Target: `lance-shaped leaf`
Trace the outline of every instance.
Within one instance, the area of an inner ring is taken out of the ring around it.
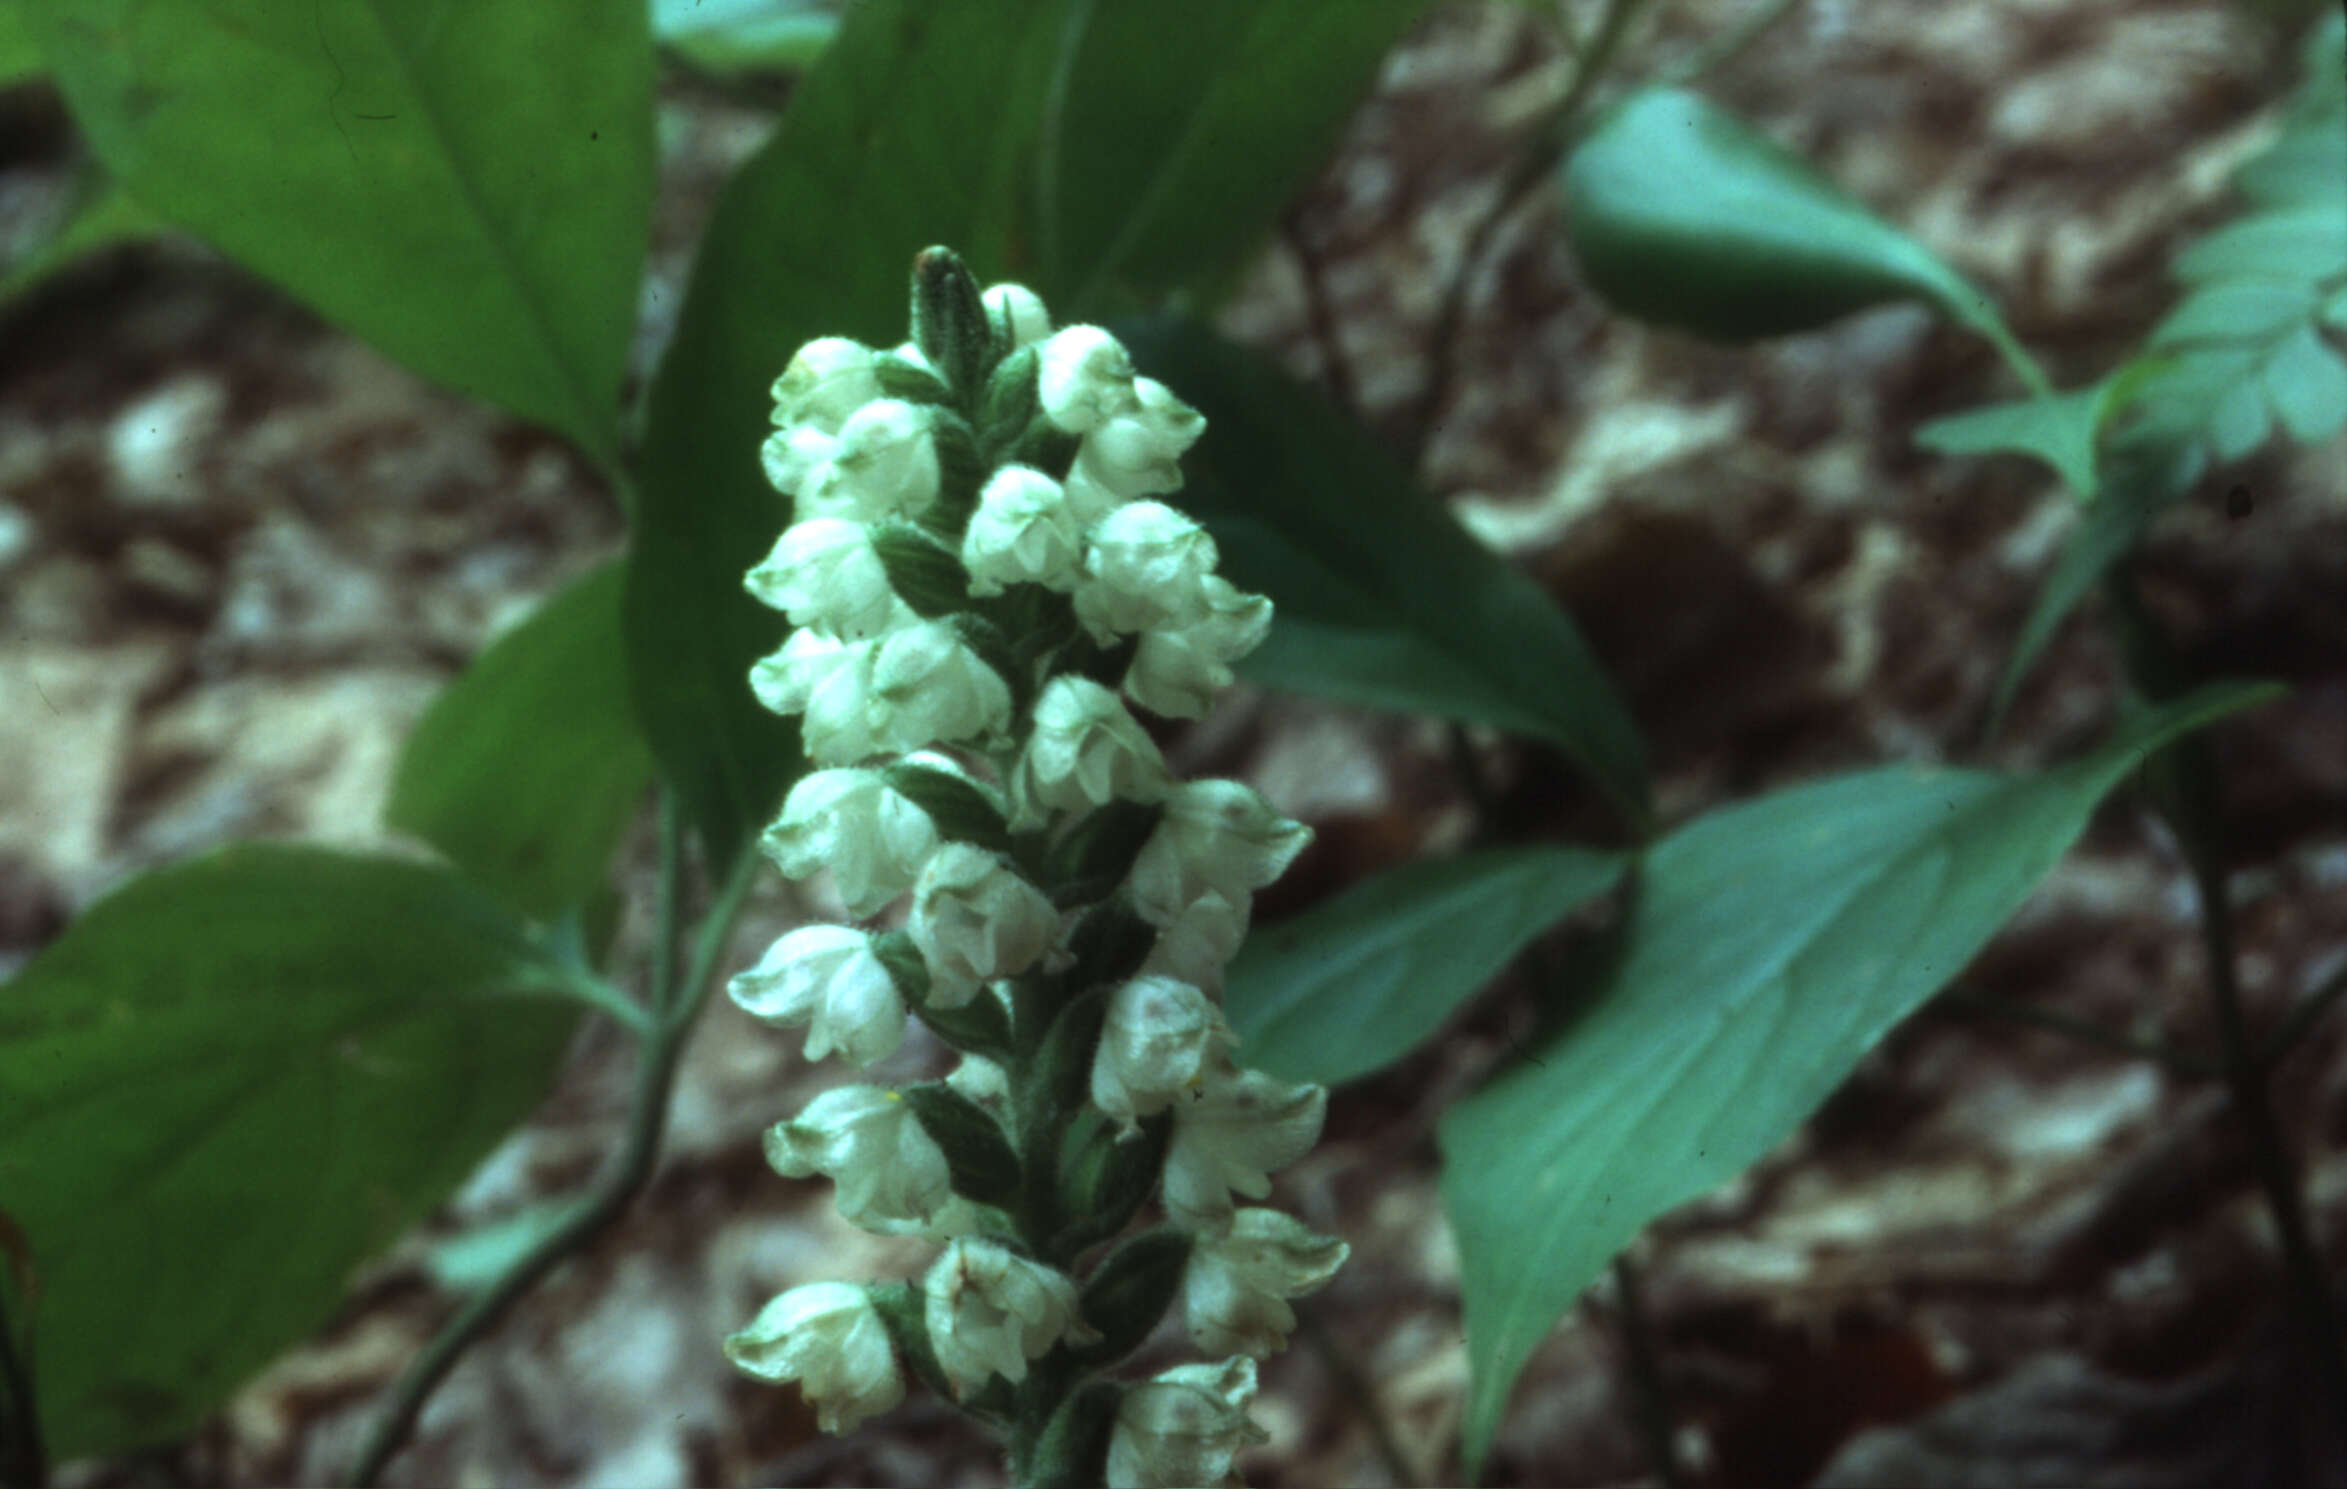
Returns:
[[[1701,816],[1649,850],[1613,971],[1583,1015],[1454,1109],[1441,1127],[1444,1200],[1458,1239],[1473,1382],[1465,1425],[1470,1477],[1487,1449],[1517,1375],[1535,1346],[1608,1260],[1658,1214],[1715,1188],[1775,1148],[1833,1091],[1870,1047],[1964,966],[2076,839],[2102,796],[2150,753],[2185,731],[2273,694],[2269,687],[2217,686],[2136,720],[2090,757],[2036,776],[1900,766],[1802,786]]]
[[[18,0],[76,118],[102,161],[146,209],[192,232],[424,375],[560,431],[607,466],[618,458],[618,389],[632,331],[652,188],[651,75],[644,0],[504,0],[496,4],[428,5],[372,0],[216,5],[117,0]]]
[[[45,66],[37,45],[15,0],[0,0],[0,88],[9,87],[39,75]]]
[[[1296,918],[1254,932],[1230,967],[1224,1002],[1248,1063],[1291,1081],[1331,1085],[1373,1072],[1408,1053],[1545,929],[1616,884],[1627,862],[1622,855],[1566,846],[1539,846],[1489,851],[1414,863],[1374,877]]]
[[[577,1017],[570,1004],[530,993],[547,972],[516,919],[448,869],[291,846],[251,844],[154,872],[98,903],[0,992],[0,1191],[29,1241],[41,1279],[40,1383],[44,1428],[57,1458],[125,1451],[188,1432],[250,1374],[331,1317],[354,1270],[435,1205],[542,1096]]]

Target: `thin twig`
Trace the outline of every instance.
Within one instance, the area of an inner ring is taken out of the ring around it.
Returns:
[[[1684,86],[1733,59],[1799,4],[1802,0],[1763,0],[1737,24],[1719,33],[1682,63],[1668,71],[1663,80],[1672,86]]]
[[[2179,1075],[2196,1080],[2212,1080],[2222,1077],[2218,1063],[2201,1054],[2157,1038],[2112,1028],[2035,1005],[1962,990],[1950,990],[1935,1000],[1942,1007],[2033,1025],[2088,1044],[2151,1060]]]
[[[1282,237],[1296,261],[1305,307],[1307,326],[1320,353],[1324,378],[1331,398],[1349,419],[1359,420],[1361,409],[1358,387],[1324,283],[1325,264],[1305,230],[1299,211],[1291,211],[1282,222]]]
[[[2295,1006],[2271,1032],[2258,1053],[2258,1062],[2268,1074],[2296,1048],[2297,1044],[2343,994],[2347,994],[2347,962],[2342,962],[2323,983]]]
[[[1372,1384],[1366,1375],[1329,1332],[1314,1310],[1300,1303],[1294,1307],[1300,1336],[1321,1362],[1338,1391],[1370,1431],[1374,1447],[1397,1489],[1413,1489],[1416,1474],[1393,1432]]]
[[[6,1430],[6,1439],[0,1439],[0,1484],[10,1489],[41,1489],[48,1483],[48,1467],[38,1413],[38,1404],[29,1360],[20,1359],[14,1345],[13,1323],[6,1306],[7,1290],[0,1287],[0,1394],[4,1394],[6,1404],[0,1407],[0,1427]]]
[[[1645,1308],[1640,1275],[1626,1251],[1613,1258],[1612,1269],[1620,1302],[1619,1313],[1622,1339],[1633,1384],[1640,1430],[1652,1468],[1662,1489],[1679,1489],[1681,1481],[1674,1440],[1673,1412]]]

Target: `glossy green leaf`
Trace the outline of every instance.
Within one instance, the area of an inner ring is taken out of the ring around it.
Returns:
[[[118,183],[93,170],[80,195],[54,230],[19,258],[0,269],[0,303],[22,295],[81,260],[110,247],[154,236],[164,227],[128,196]]]
[[[58,1458],[127,1450],[187,1432],[257,1368],[332,1317],[353,1271],[437,1203],[542,1096],[577,1017],[566,1003],[520,991],[540,970],[519,923],[448,869],[292,846],[248,844],[146,875],[97,904],[0,992],[0,1187],[30,1240],[42,1278],[41,1377],[44,1423]]]
[[[1563,846],[1541,846],[1479,852],[1450,859],[1416,862],[1377,876],[1296,918],[1254,931],[1229,969],[1225,1004],[1247,1063],[1292,1081],[1334,1084],[1370,1073],[1404,1056],[1504,968],[1527,944],[1573,910],[1613,888],[1627,863],[1622,855]]]
[[[1819,782],[1713,812],[1672,833],[1649,852],[1630,909],[1621,960],[1584,1015],[1452,1110],[1441,1128],[1444,1198],[1458,1241],[1473,1384],[1464,1429],[1472,1479],[1524,1360],[1588,1283],[1652,1218],[1727,1181],[1786,1139],[1888,1031],[1961,970],[2076,839],[2102,796],[2152,751],[2187,730],[2274,694],[2272,689],[2235,685],[2207,690],[2123,728],[2111,744],[2074,764],[2026,778],[1944,768],[1898,767]]]
[[[559,430],[607,465],[618,455],[618,388],[632,333],[652,189],[651,70],[643,0],[514,0],[461,6],[384,0],[256,0],[234,6],[125,0],[21,0],[78,122],[101,160],[150,211],[206,240],[426,376]]]
[[[1725,341],[1807,332],[1858,310],[1896,300],[1924,300],[1992,340],[2033,384],[2042,381],[1999,319],[1990,300],[1926,249],[1855,201],[1797,157],[1695,93],[1657,87],[1636,93],[1614,108],[1567,158],[1561,170],[1570,238],[1589,283],[1615,307],[1641,319]]]
[[[15,0],[0,0],[0,88],[9,87],[37,76],[43,72],[46,66],[35,40]]]
[[[1038,168],[1039,284],[1065,317],[1095,318],[1179,285],[1215,282],[1243,263],[1327,157],[1386,54],[1429,6],[1421,0],[1187,0],[1179,6],[1070,0],[1049,108],[1051,127]]]
[[[677,329],[651,388],[642,460],[644,476],[624,614],[637,709],[665,778],[681,795],[714,863],[729,861],[803,764],[794,726],[760,709],[746,682],[751,663],[781,641],[781,618],[745,595],[741,580],[788,522],[788,505],[763,480],[758,449],[771,428],[769,387],[800,343],[827,334],[893,346],[907,337],[909,272],[914,255],[929,244],[951,245],[987,279],[1009,271],[1015,193],[1031,149],[1059,6],[1044,0],[936,7],[906,0],[861,0],[797,93],[774,138],[729,182],[701,246]]]
[[[2264,395],[2291,438],[2308,445],[2327,439],[2347,423],[2347,366],[2337,349],[2322,338],[2310,324],[2301,324],[2282,340],[2266,364],[2262,377]]]
[[[754,70],[795,71],[811,66],[838,31],[846,0],[651,0],[651,22],[654,39],[694,65],[714,73],[731,74]]]
[[[2097,490],[2098,441],[2108,422],[2163,365],[2159,358],[2139,358],[2117,369],[2092,386],[2068,392],[1981,407],[1926,423],[1916,431],[1917,444],[1945,455],[1962,456],[2007,453],[2030,455],[2049,465],[2080,498],[2091,498]]]
[[[1276,616],[1270,639],[1242,668],[1261,685],[1379,707],[1483,723],[1549,740],[1564,748],[1633,822],[1644,822],[1649,790],[1640,740],[1628,711],[1570,620],[1525,576],[1469,536],[1363,432],[1260,356],[1183,319],[1163,319],[1118,326],[1139,365],[1207,415],[1207,432],[1183,463],[1189,480],[1176,500],[1214,533],[1231,582],[1272,597]]]
[[[504,902],[539,920],[585,904],[604,886],[609,861],[650,780],[651,759],[634,719],[624,671],[620,614],[625,564],[613,560],[581,576],[490,647],[431,704],[408,739],[395,776],[384,820],[432,843]]]

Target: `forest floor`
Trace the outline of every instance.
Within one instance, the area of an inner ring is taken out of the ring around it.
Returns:
[[[552,438],[432,388],[199,247],[169,241],[108,251],[0,316],[0,976],[127,875],[241,837],[375,845],[388,775],[418,711],[486,639],[624,539],[611,496]],[[2147,1061],[1941,1002],[1897,1029],[1805,1129],[1747,1175],[1658,1222],[1634,1250],[1690,1481],[1734,1485],[2347,1483],[2338,1444],[2293,1465],[2281,1277],[2270,1228],[2219,1089]],[[1752,348],[1715,348],[1617,319],[1580,286],[1546,187],[1513,211],[1476,274],[1456,387],[1424,448],[1423,482],[1568,608],[1625,692],[1651,746],[1665,820],[1823,773],[1906,759],[2032,766],[2085,748],[2116,716],[2118,662],[2091,608],[2060,632],[1992,751],[1972,747],[1995,677],[2076,509],[2034,466],[1930,456],[1911,437],[1925,419],[2015,393],[1987,348],[1911,308]],[[1991,290],[2063,385],[2090,380],[2128,351],[2171,300],[2167,256],[2226,211],[2225,176],[2271,129],[2296,61],[2245,8],[2116,0],[1944,5],[1808,0],[1705,85]],[[760,1160],[758,1134],[837,1077],[716,998],[686,1058],[659,1177],[626,1221],[530,1297],[439,1391],[395,1484],[995,1483],[995,1454],[942,1407],[917,1402],[848,1440],[821,1436],[797,1396],[737,1378],[713,1346],[772,1292],[815,1277],[904,1275],[921,1251],[839,1222],[826,1185],[781,1181]],[[2263,1025],[2347,962],[2347,443],[2228,469],[2159,524],[2139,560],[2145,594],[2207,671],[2280,678],[2292,693],[2220,732],[2245,996]],[[1552,35],[1517,6],[1442,9],[1388,64],[1373,100],[1222,317],[1407,449],[1439,296],[1514,149],[1567,75]],[[1333,1093],[1324,1144],[1281,1179],[1279,1202],[1354,1248],[1294,1349],[1267,1367],[1253,1484],[1393,1483],[1354,1388],[1364,1381],[1412,1483],[1456,1482],[1467,1360],[1432,1129],[1527,1024],[1536,994],[1511,975],[1402,1066]],[[66,1471],[64,1485],[326,1483],[341,1473],[392,1377],[449,1313],[475,1240],[591,1175],[628,1101],[628,1044],[591,1026],[550,1101],[426,1226],[360,1279],[344,1312],[183,1446]],[[2214,1039],[2186,865],[2126,791],[1962,979],[1970,991],[2208,1050]],[[1243,776],[1318,831],[1316,846],[1257,912],[1266,924],[1384,866],[1457,847],[1472,828],[1443,725],[1246,691],[1169,746],[1181,769]],[[1557,1328],[1526,1369],[1492,1457],[1492,1483],[1603,1486],[1648,1478],[1615,1295],[1602,1285]],[[715,189],[772,119],[681,87],[662,101],[663,197],[646,306],[672,306]],[[2276,1098],[2336,1274],[2347,1228],[2347,1018],[2334,1017],[2280,1071]],[[1473,733],[1513,837],[1589,836],[1604,819],[1559,757]],[[53,95],[0,97],[0,223],[44,191],[72,146]],[[1736,18],[1742,0],[1672,0],[1633,55],[1667,63]],[[774,879],[752,904],[731,965],[827,905]],[[649,828],[632,840],[621,887],[648,904]],[[881,1074],[912,1077],[942,1058],[917,1038]],[[667,331],[647,310],[639,370]]]

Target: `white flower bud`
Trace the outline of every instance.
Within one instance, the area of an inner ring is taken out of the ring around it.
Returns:
[[[991,323],[1008,336],[1013,351],[1045,339],[1052,333],[1046,305],[1035,292],[1023,285],[1006,282],[988,287],[983,293],[982,300]]]
[[[884,1323],[862,1287],[832,1280],[794,1288],[769,1301],[749,1325],[727,1337],[723,1346],[728,1359],[745,1373],[774,1385],[797,1380],[823,1431],[836,1434],[853,1430],[862,1420],[895,1407],[905,1396],[904,1384]]]
[[[1061,485],[1039,471],[1015,465],[1002,468],[985,484],[965,532],[961,556],[970,577],[969,593],[980,597],[1000,594],[1012,583],[1036,583],[1063,592],[1073,589],[1082,578],[1082,529]]]
[[[1206,1355],[1242,1354],[1261,1358],[1284,1349],[1296,1317],[1286,1299],[1307,1294],[1325,1284],[1345,1262],[1350,1248],[1337,1238],[1318,1235],[1286,1213],[1264,1208],[1238,1209],[1226,1230],[1200,1234],[1185,1265],[1182,1293],[1186,1327],[1195,1345]]]
[[[868,1085],[850,1085],[823,1092],[796,1117],[769,1130],[764,1141],[767,1160],[783,1176],[800,1179],[821,1172],[835,1181],[837,1206],[843,1217],[861,1228],[883,1234],[931,1234],[963,1224],[968,1206],[952,1192],[946,1158],[897,1091]]]
[[[1241,895],[1235,904],[1217,891],[1207,890],[1187,905],[1171,923],[1162,927],[1139,971],[1145,975],[1160,975],[1193,985],[1210,996],[1219,997],[1223,990],[1225,968],[1244,940],[1252,909],[1248,896]]]
[[[1245,1415],[1257,1391],[1255,1361],[1240,1356],[1217,1365],[1199,1364],[1177,1366],[1126,1390],[1116,1416],[1105,1467],[1108,1489],[1187,1489],[1230,1482],[1235,1457],[1244,1447],[1269,1441],[1269,1435]]]
[[[1212,890],[1234,905],[1275,880],[1312,839],[1310,829],[1273,811],[1254,790],[1231,780],[1207,779],[1179,784],[1166,799],[1163,817],[1134,862],[1129,881],[1138,913],[1152,925],[1170,926],[1202,895]]]
[[[784,715],[808,712],[816,695],[834,687],[844,676],[859,699],[868,685],[874,647],[868,642],[845,642],[815,629],[794,630],[779,649],[753,665],[750,676],[752,689],[765,707]],[[831,706],[839,706],[836,695]]]
[[[843,638],[866,638],[888,628],[898,615],[899,603],[868,531],[860,524],[839,518],[818,516],[797,522],[783,533],[766,559],[747,573],[744,586],[762,603],[786,613],[795,625],[819,627]]]
[[[1009,723],[1011,701],[1007,682],[968,645],[950,622],[940,619],[913,622],[889,633],[878,645],[870,682],[882,747],[907,752],[933,743],[960,741],[998,732]]]
[[[932,1350],[958,1397],[965,1397],[998,1374],[1015,1383],[1025,1380],[1028,1364],[1070,1334],[1080,1338],[1097,1337],[1081,1320],[1075,1283],[1067,1276],[983,1239],[959,1238],[949,1243],[924,1277],[925,1315]]]
[[[1001,1120],[1008,1120],[1011,1112],[1011,1094],[1007,1070],[997,1062],[982,1056],[971,1054],[962,1056],[954,1071],[945,1078],[945,1084],[957,1093]]]
[[[836,437],[811,424],[799,424],[769,436],[761,445],[761,462],[767,479],[779,493],[796,496],[804,489],[819,471],[826,470],[837,448]]]
[[[857,1066],[868,1066],[894,1052],[904,1038],[906,1010],[901,994],[866,933],[844,926],[825,924],[800,928],[775,941],[757,966],[730,979],[727,993],[743,1010],[766,1022],[786,1026],[812,1022],[804,1053],[809,1061],[821,1060],[836,1049]]]
[[[1098,485],[1124,499],[1171,493],[1183,485],[1179,459],[1205,430],[1205,418],[1153,379],[1139,378],[1133,384],[1137,405],[1084,436],[1077,453],[1077,465]]]
[[[941,466],[927,414],[912,404],[897,399],[882,399],[861,405],[840,428],[836,449],[828,463],[807,477],[808,514],[835,515],[869,523],[894,514],[917,516],[936,500],[941,484]]]
[[[1137,1129],[1137,1119],[1164,1110],[1177,1095],[1201,1082],[1212,1055],[1239,1042],[1219,1010],[1197,987],[1162,976],[1141,976],[1124,983],[1109,994],[1101,1037],[1092,1068],[1090,1087],[1093,1104],[1127,1133]]]
[[[827,868],[850,914],[867,917],[910,888],[941,838],[931,817],[917,803],[890,787],[878,771],[859,769],[825,769],[810,773],[792,787],[780,815],[760,839],[762,848],[786,876],[799,880]]]
[[[1209,613],[1201,623],[1175,631],[1155,631],[1143,635],[1123,681],[1124,692],[1142,706],[1167,717],[1204,718],[1217,696],[1235,680],[1229,664],[1255,650],[1269,630],[1273,610],[1267,598],[1237,590],[1218,575],[1209,575],[1202,585]]]
[[[775,403],[773,422],[778,426],[811,425],[826,433],[835,433],[858,408],[883,396],[874,373],[875,350],[846,338],[826,337],[805,343],[770,389]]]
[[[1174,1105],[1175,1123],[1164,1166],[1162,1195],[1168,1215],[1192,1229],[1216,1229],[1233,1214],[1232,1191],[1257,1200],[1269,1194],[1269,1174],[1303,1156],[1316,1142],[1325,1114],[1326,1090],[1314,1085],[1288,1085],[1260,1071],[1241,1070],[1223,1054],[1212,1061],[1203,1083],[1190,1089]]]
[[[1210,612],[1205,582],[1213,573],[1218,554],[1212,537],[1193,520],[1157,501],[1136,501],[1114,510],[1090,532],[1085,559],[1086,579],[1074,594],[1076,616],[1105,645],[1118,634],[1178,630],[1208,620]]]
[[[1058,914],[1048,898],[998,855],[965,843],[947,842],[932,855],[915,888],[908,929],[931,974],[930,1002],[949,1008],[963,1006],[989,980],[1017,975],[1035,965],[1052,945],[1058,929]]]
[[[1045,416],[1063,432],[1087,434],[1135,407],[1134,371],[1128,352],[1110,333],[1096,326],[1078,325],[1062,329],[1040,344],[1038,364],[1038,398]]]
[[[1026,804],[1060,812],[1085,812],[1116,799],[1149,802],[1163,798],[1171,784],[1159,749],[1113,691],[1073,674],[1054,678],[1038,698],[1033,709],[1033,730],[1017,766],[1016,785]]]

